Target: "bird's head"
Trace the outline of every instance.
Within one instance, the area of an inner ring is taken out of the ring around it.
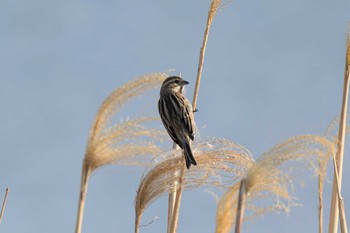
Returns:
[[[175,92],[181,92],[182,94],[183,86],[189,84],[189,82],[185,80],[180,77],[176,76],[171,76],[167,78],[166,78],[163,83],[162,85],[162,89],[171,90]]]

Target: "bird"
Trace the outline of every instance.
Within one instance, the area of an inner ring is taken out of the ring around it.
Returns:
[[[194,140],[194,129],[195,127],[194,116],[191,103],[187,100],[183,93],[184,86],[190,83],[178,76],[170,76],[163,81],[160,91],[160,98],[158,102],[158,110],[163,124],[172,140],[183,150],[183,154],[185,158],[186,164],[187,169],[190,169],[191,164],[198,165],[194,157],[191,149],[190,142]]]

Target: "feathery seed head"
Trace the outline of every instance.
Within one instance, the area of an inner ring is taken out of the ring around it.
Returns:
[[[84,161],[92,171],[104,165],[115,163],[122,164],[140,164],[137,158],[148,155],[157,154],[161,151],[156,142],[159,142],[164,135],[162,131],[148,126],[148,124],[159,119],[155,117],[138,117],[114,124],[113,118],[121,109],[124,105],[133,99],[144,94],[150,90],[158,88],[162,82],[168,75],[163,73],[152,73],[130,81],[118,88],[110,94],[103,103],[100,108],[91,129],[89,137]]]

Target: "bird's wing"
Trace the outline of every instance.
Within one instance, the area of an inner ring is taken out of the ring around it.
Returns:
[[[170,105],[171,101],[168,101],[167,98],[163,97],[164,98],[160,98],[158,102],[158,110],[163,124],[172,140],[178,145],[182,148],[182,145],[177,137],[177,136],[173,127],[174,123],[174,114],[176,114],[176,109],[174,108],[175,107]]]
[[[174,98],[174,101],[177,100],[181,109],[181,120],[184,126],[187,131],[188,135],[191,139],[192,141],[194,138],[194,117],[191,103],[181,94],[175,94],[177,95],[176,97],[178,98]]]

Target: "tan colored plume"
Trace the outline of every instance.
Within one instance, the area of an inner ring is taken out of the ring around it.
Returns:
[[[225,139],[215,138],[201,140],[193,143],[192,147],[194,155],[198,163],[198,165],[185,172],[183,182],[176,182],[181,176],[180,172],[175,172],[182,169],[184,161],[181,150],[173,150],[156,157],[157,164],[145,174],[140,183],[135,201],[135,232],[138,232],[141,218],[143,212],[151,203],[164,194],[172,192],[180,188],[173,184],[182,184],[185,189],[191,189],[203,186],[208,186],[227,187],[245,174],[247,169],[252,166],[254,162],[249,151],[240,145],[231,142]]]
[[[152,89],[159,88],[162,82],[168,75],[164,73],[157,73],[143,76],[129,82],[112,92],[103,103],[98,112],[91,128],[84,161],[93,170],[101,166],[119,161],[119,160],[130,159],[130,156],[136,155],[138,156],[142,155],[159,153],[159,148],[154,144],[149,141],[160,139],[164,136],[164,131],[145,127],[146,123],[151,121],[158,120],[158,117],[145,117],[133,119],[113,125],[111,121],[121,108],[125,104],[132,99],[139,96]]]
[[[324,137],[312,135],[303,135],[291,138],[275,146],[260,157],[254,165],[250,167],[246,175],[245,180],[246,208],[252,213],[246,218],[252,218],[263,215],[265,213],[273,211],[284,211],[288,212],[290,207],[296,204],[292,195],[294,180],[302,173],[306,170],[305,168],[311,169],[316,175],[322,174],[322,178],[326,172],[326,165],[334,151],[334,143]],[[236,183],[225,192],[218,205],[217,212],[217,218],[216,233],[226,233],[230,232],[232,227],[235,222],[237,202],[238,202],[238,194],[240,183]],[[262,206],[258,200],[267,200],[269,204]]]
[[[102,104],[98,111],[90,131],[82,168],[81,183],[76,226],[76,233],[81,233],[84,206],[89,176],[95,169],[108,164],[140,165],[140,158],[148,155],[153,156],[161,151],[157,143],[166,136],[164,130],[160,130],[147,126],[153,121],[158,120],[158,117],[141,117],[113,124],[112,120],[125,104],[136,97],[140,96],[153,89],[160,88],[161,84],[168,75],[164,73],[152,73],[154,74],[145,75],[128,82],[111,93]]]

